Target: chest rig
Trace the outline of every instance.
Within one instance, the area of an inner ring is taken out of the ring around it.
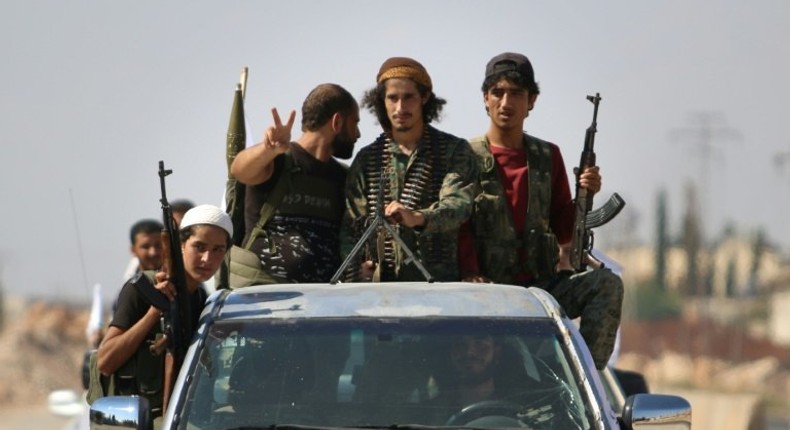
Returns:
[[[550,227],[552,165],[551,148],[548,143],[525,133],[523,138],[529,177],[527,210],[523,234],[517,235],[505,193],[502,178],[485,136],[480,136],[469,140],[471,147],[478,157],[480,172],[480,192],[475,199],[475,211],[472,224],[481,272],[495,282],[512,283],[517,273],[524,272],[530,275],[535,282],[542,282],[551,278],[554,274],[559,252],[557,240]],[[524,261],[518,261],[518,250],[523,250],[525,257]]]
[[[386,206],[387,202],[398,201],[411,210],[426,208],[438,200],[444,177],[447,173],[448,147],[446,140],[438,133],[430,127],[425,127],[420,145],[407,157],[399,152],[397,145],[388,134],[382,133],[372,145],[371,155],[366,161],[364,174],[365,180],[368,219],[372,219],[375,215],[379,204]],[[401,237],[419,257],[426,268],[453,257],[448,254],[442,245],[439,237],[432,235],[421,235],[410,229],[404,229],[397,225],[396,230]],[[381,232],[376,242],[375,252],[380,272],[379,276],[381,281],[396,280],[403,261],[402,257],[392,237]],[[378,202],[379,187],[383,187],[383,202]]]

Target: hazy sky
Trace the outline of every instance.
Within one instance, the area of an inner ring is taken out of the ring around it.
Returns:
[[[6,289],[38,295],[87,299],[94,282],[116,290],[129,257],[128,227],[142,217],[160,218],[157,164],[160,159],[175,171],[168,179],[169,198],[186,197],[198,203],[219,203],[226,174],[224,148],[233,91],[242,67],[249,67],[247,102],[248,129],[256,140],[270,121],[269,108],[298,111],[307,92],[320,82],[338,82],[358,97],[374,84],[379,65],[389,56],[411,56],[423,62],[433,79],[436,94],[448,100],[439,128],[467,138],[482,133],[487,125],[480,90],[486,61],[502,51],[519,51],[531,58],[542,93],[526,124],[527,131],[561,146],[569,173],[577,162],[593,110],[585,95],[601,92],[596,149],[605,185],[596,203],[616,191],[628,201],[624,213],[598,234],[598,244],[615,243],[625,235],[649,243],[653,238],[656,192],[663,188],[669,193],[670,229],[677,235],[684,206],[684,183],[696,182],[707,235],[712,238],[728,222],[746,234],[762,227],[775,243],[790,249],[790,140],[787,114],[790,101],[790,1],[618,1],[574,2],[542,1],[238,1],[84,1],[18,0],[0,4],[0,139],[0,197],[3,201],[0,231],[0,279]],[[371,114],[363,112],[359,147],[372,141],[380,131]]]

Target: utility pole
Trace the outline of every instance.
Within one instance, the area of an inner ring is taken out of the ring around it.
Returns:
[[[711,163],[715,157],[721,157],[720,142],[740,142],[742,138],[740,132],[728,126],[721,112],[705,111],[700,111],[689,114],[689,125],[673,129],[670,133],[670,141],[686,143],[693,147],[693,155],[699,159],[698,186],[701,196],[700,207],[703,220],[710,220],[711,204],[709,200],[711,193],[710,185],[711,177]],[[703,225],[709,223],[703,221]]]
[[[779,173],[783,173],[786,169],[790,173],[790,150],[776,153],[773,158],[773,162],[776,169]]]

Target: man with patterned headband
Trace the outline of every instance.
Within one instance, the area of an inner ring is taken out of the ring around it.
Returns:
[[[383,63],[376,77],[377,85],[365,93],[361,104],[375,115],[384,132],[372,143],[360,150],[349,169],[346,188],[347,209],[341,230],[341,252],[346,258],[382,205],[385,219],[393,225],[402,241],[436,281],[460,280],[457,258],[458,228],[470,217],[477,170],[475,156],[465,140],[433,128],[430,123],[438,118],[445,101],[434,94],[430,76],[420,63],[411,58],[393,57]],[[359,281],[425,281],[425,274],[409,259],[397,240],[381,230],[372,247],[351,267],[351,279]],[[382,188],[383,201],[379,201],[379,184]]]

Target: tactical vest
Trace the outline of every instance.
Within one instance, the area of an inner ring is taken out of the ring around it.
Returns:
[[[445,134],[427,125],[423,134],[423,141],[410,158],[402,183],[395,171],[393,154],[386,148],[392,143],[385,132],[371,145],[373,156],[368,157],[364,169],[365,192],[368,204],[368,222],[374,218],[377,211],[379,186],[383,186],[384,207],[389,202],[397,200],[409,209],[414,210],[425,208],[438,201],[444,178],[449,168],[450,138]],[[429,272],[440,281],[457,280],[457,242],[444,240],[440,234],[422,234],[414,229],[402,228],[397,224],[395,227],[402,239],[418,257]],[[423,280],[422,275],[413,265],[406,263],[404,254],[395,240],[382,232],[377,239],[376,250],[379,272],[376,277],[383,281],[391,281],[404,279],[415,280]],[[440,279],[443,273],[449,274],[447,279]],[[406,270],[409,274],[403,275]]]
[[[479,167],[480,193],[476,196],[472,221],[476,248],[481,273],[498,283],[513,283],[517,274],[522,271],[531,275],[536,283],[547,281],[554,275],[559,251],[556,237],[551,230],[549,225],[550,217],[552,170],[551,148],[549,143],[524,133],[524,144],[526,149],[529,180],[529,191],[527,211],[523,235],[517,237],[508,201],[502,184],[503,180],[490,150],[486,136],[479,136],[469,140],[470,145],[478,157]],[[525,249],[526,261],[519,263],[518,258],[518,249]]]
[[[269,220],[273,217],[285,196],[292,189],[293,175],[301,170],[294,163],[290,150],[284,153],[284,167],[274,186],[270,191],[260,209],[260,214],[257,222],[245,239],[241,247],[233,245],[229,253],[229,285],[231,289],[239,288],[251,285],[262,284],[272,284],[284,281],[275,278],[264,270],[259,257],[256,253],[250,250],[254,242],[259,238],[267,235],[265,227]]]
[[[289,216],[326,217],[328,211],[336,208],[337,204],[330,202],[323,204],[315,202],[315,196],[324,196],[328,199],[337,192],[336,185],[330,181],[316,181],[314,177],[302,173],[302,169],[295,162],[292,153],[289,151],[284,153],[283,168],[261,206],[258,220],[245,239],[242,247],[231,247],[229,286],[235,288],[256,284],[288,283],[293,281],[269,272],[262,266],[260,255],[252,251],[255,241],[267,239],[268,233],[267,226],[275,215]],[[272,240],[268,240],[270,252],[276,253],[276,245]],[[342,215],[342,206],[337,212],[338,221]]]

